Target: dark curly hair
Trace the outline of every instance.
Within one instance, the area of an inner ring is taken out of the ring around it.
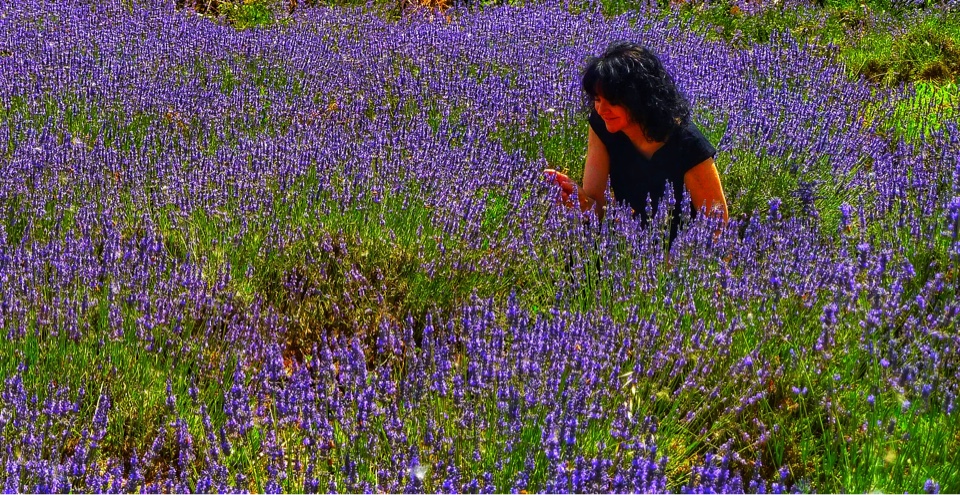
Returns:
[[[634,121],[639,123],[647,138],[659,142],[666,141],[673,131],[690,123],[690,103],[678,89],[672,76],[667,72],[659,58],[648,48],[632,42],[618,42],[610,45],[600,57],[591,57],[582,75],[582,88],[588,97],[590,105],[600,95],[612,104],[626,107]]]

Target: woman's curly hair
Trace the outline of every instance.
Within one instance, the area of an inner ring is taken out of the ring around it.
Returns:
[[[600,57],[591,57],[582,75],[582,88],[591,102],[600,95],[612,104],[626,107],[634,121],[639,123],[647,138],[659,142],[666,141],[673,131],[690,123],[690,103],[678,89],[672,76],[667,72],[659,58],[648,48],[632,42],[618,42],[610,45]]]

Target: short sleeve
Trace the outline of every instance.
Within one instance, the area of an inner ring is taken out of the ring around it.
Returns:
[[[681,157],[677,164],[681,167],[680,172],[684,174],[692,168],[707,159],[715,156],[716,150],[701,132],[697,126],[691,122],[686,128],[682,129],[680,152]]]
[[[588,121],[595,134],[597,135],[607,148],[609,151],[611,148],[611,142],[613,135],[607,130],[606,125],[603,120],[596,111],[591,111]]]

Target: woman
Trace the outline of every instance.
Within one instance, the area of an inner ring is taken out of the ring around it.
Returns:
[[[608,179],[616,201],[626,201],[645,226],[649,220],[646,207],[648,195],[655,214],[668,186],[676,199],[671,222],[670,243],[677,236],[681,214],[681,198],[685,187],[691,199],[691,215],[704,211],[728,219],[726,202],[714,160],[715,150],[690,119],[690,106],[659,59],[648,48],[632,43],[621,42],[610,45],[601,57],[591,59],[582,76],[582,88],[593,102],[582,188],[564,174],[549,169],[545,171],[560,185],[562,201],[571,207],[574,190],[582,212],[592,208],[602,217],[605,205],[605,191]]]

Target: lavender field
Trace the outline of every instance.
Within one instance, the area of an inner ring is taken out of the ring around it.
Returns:
[[[271,26],[240,31],[160,0],[119,2],[0,0],[0,483],[6,492],[915,492],[960,491],[960,135],[955,101],[921,83],[882,87],[851,75],[830,45],[806,45],[785,32],[744,48],[705,38],[680,20],[635,10],[614,18],[568,2],[379,16],[360,8],[305,8]],[[713,144],[730,209],[730,224],[695,218],[666,253],[669,218],[642,229],[627,207],[612,204],[602,220],[563,208],[542,169],[557,168],[580,180],[588,126],[578,76],[588,57],[621,38],[645,43],[657,50],[694,106],[694,119]]]

